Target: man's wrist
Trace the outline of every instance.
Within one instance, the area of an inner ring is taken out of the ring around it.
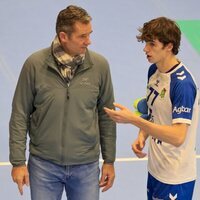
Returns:
[[[12,164],[13,168],[22,167],[26,167],[26,164],[20,164],[18,165],[13,165]]]
[[[104,161],[103,164],[112,165],[114,165],[114,162],[108,162]]]

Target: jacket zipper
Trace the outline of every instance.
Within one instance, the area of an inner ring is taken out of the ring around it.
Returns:
[[[67,83],[67,100],[69,100],[69,87],[70,83]]]

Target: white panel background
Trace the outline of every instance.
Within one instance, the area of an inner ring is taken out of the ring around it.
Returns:
[[[170,0],[86,0],[69,1],[65,0],[22,0],[18,1],[10,0],[1,0],[0,3],[0,106],[0,199],[17,200],[29,200],[29,189],[25,187],[25,194],[21,197],[18,193],[16,185],[12,181],[10,175],[11,166],[7,164],[8,160],[8,124],[10,115],[12,98],[18,77],[23,63],[27,57],[33,52],[41,48],[49,46],[55,35],[55,23],[58,12],[69,4],[75,4],[81,6],[87,10],[93,18],[93,25],[92,44],[90,48],[102,54],[108,58],[110,64],[115,92],[116,101],[125,105],[131,109],[134,99],[143,96],[145,92],[146,75],[149,64],[146,59],[142,50],[144,46],[136,41],[137,30],[145,22],[153,18],[160,16],[165,16],[177,20],[187,20],[200,19],[200,2],[196,0],[185,1],[179,0],[174,1]],[[101,200],[121,199],[128,200],[146,200],[146,160],[142,161],[134,160],[136,161],[116,161],[116,179],[115,184],[112,189],[105,193],[101,194]],[[136,158],[131,149],[131,144],[137,135],[138,129],[130,125],[118,125],[117,142],[117,158]],[[190,69],[196,76],[198,86],[200,83],[199,67],[200,63],[200,55],[194,50],[183,34],[179,57]],[[194,200],[200,199],[200,181],[199,174],[195,189]],[[197,144],[197,153],[200,153],[199,131],[198,127]],[[198,172],[200,168],[200,160],[198,157]],[[63,197],[63,200],[67,198]]]

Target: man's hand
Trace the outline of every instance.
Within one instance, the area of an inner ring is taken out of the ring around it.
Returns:
[[[109,116],[112,120],[118,123],[130,123],[133,121],[131,120],[135,118],[136,116],[136,118],[140,117],[135,114],[130,110],[124,106],[120,104],[116,103],[113,103],[113,104],[117,110],[110,109],[106,107],[104,107],[104,110]]]
[[[29,175],[28,170],[26,165],[22,165],[24,166],[17,166],[12,168],[12,172],[11,173],[13,181],[18,185],[18,188],[21,195],[23,195],[23,186],[25,183],[28,187],[29,185]]]
[[[113,184],[115,177],[115,175],[114,164],[108,164],[104,163],[102,167],[102,169],[100,181],[99,186],[103,188],[102,191],[103,192],[104,192],[111,188]]]
[[[141,137],[140,137],[136,139],[132,145],[132,149],[134,153],[135,153],[138,158],[143,158],[147,155],[144,151],[143,153],[143,149],[145,145],[145,140],[141,139]]]
[[[148,133],[147,135],[143,130],[140,130],[137,138],[132,145],[132,149],[134,153],[135,153],[138,158],[143,158],[147,155],[144,151],[143,153],[144,146],[145,148],[145,143],[148,137]]]

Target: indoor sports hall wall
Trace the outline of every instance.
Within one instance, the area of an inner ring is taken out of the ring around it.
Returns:
[[[135,35],[139,34],[137,30],[145,22],[155,17],[164,16],[174,19],[178,22],[183,32],[180,52],[178,57],[188,66],[195,76],[199,86],[200,84],[200,0],[178,0],[174,1],[170,0],[73,0],[21,0],[17,1],[13,0],[1,0],[0,3],[0,200],[30,200],[29,192],[29,188],[25,188],[24,195],[20,197],[16,185],[12,182],[10,174],[11,167],[8,161],[8,125],[11,109],[11,104],[14,91],[19,74],[23,63],[27,57],[33,52],[37,50],[50,45],[55,35],[55,22],[58,12],[69,4],[73,4],[81,6],[87,10],[92,16],[93,32],[91,37],[92,41],[91,49],[104,55],[108,60],[110,64],[113,81],[116,102],[122,103],[133,110],[133,101],[137,98],[145,95],[145,90],[147,71],[149,65],[143,51],[143,44],[137,42]],[[146,179],[147,171],[146,169],[147,159],[139,160],[134,155],[131,150],[131,143],[136,137],[138,129],[130,125],[118,125],[117,140],[116,180],[112,189],[105,193],[101,194],[101,200],[146,200]],[[198,175],[197,183],[195,189],[194,200],[200,200],[200,127],[199,125],[197,139],[197,153]]]

